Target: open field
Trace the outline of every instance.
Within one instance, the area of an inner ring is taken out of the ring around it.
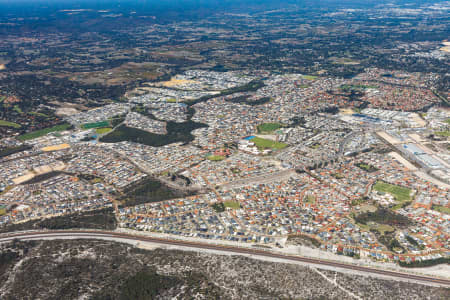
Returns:
[[[22,126],[19,124],[3,120],[0,120],[0,126],[9,127],[15,128],[19,128]]]
[[[434,133],[436,135],[447,137],[450,137],[450,131],[439,131]]]
[[[225,201],[224,204],[225,207],[228,208],[235,209],[239,209],[240,207],[240,203],[236,201]]]
[[[395,230],[396,229],[391,226],[386,224],[381,224],[373,223],[375,224],[370,224],[370,229],[378,231],[381,235],[385,235],[383,234],[394,232]]]
[[[411,190],[407,188],[394,185],[378,181],[373,187],[376,191],[388,193],[394,196],[394,199],[395,197],[397,201],[404,201],[411,200],[411,195],[410,197]]]
[[[68,144],[59,144],[61,145],[57,145],[45,147],[41,149],[42,151],[46,152],[62,150],[70,148],[70,145]]]
[[[81,128],[85,129],[100,128],[111,126],[110,125],[108,121],[100,121],[102,122],[89,123],[83,124],[82,123]]]
[[[367,231],[375,231],[379,233],[380,235],[384,235],[387,233],[393,233],[395,230],[395,228],[387,224],[381,224],[374,222],[367,222],[367,224],[359,223],[357,223],[358,227],[359,227]]]
[[[208,156],[207,159],[213,161],[221,161],[225,159],[225,157],[224,156],[214,155],[210,155],[212,156]]]
[[[362,213],[367,212],[375,212],[377,209],[377,207],[373,205],[367,204],[361,206],[360,210]]]
[[[196,83],[196,81],[191,80],[177,79],[173,78],[169,81],[165,81],[160,84],[166,87],[175,87],[180,85]]]
[[[257,127],[258,131],[258,133],[270,133],[282,127],[282,125],[278,123],[263,123]]]
[[[433,205],[432,208],[433,210],[441,212],[441,213],[450,214],[450,207],[448,207],[437,205]]]
[[[62,131],[66,130],[72,126],[69,124],[62,124],[60,125],[59,125],[51,127],[36,131],[28,133],[25,134],[18,137],[19,140],[24,141],[29,140],[43,136],[49,133],[54,132]]]
[[[306,199],[306,202],[310,204],[315,204],[317,200],[316,197],[316,196],[308,194],[305,199]]]
[[[96,131],[97,134],[104,134],[109,132],[113,129],[109,127],[105,127],[103,128],[97,128]]]
[[[318,78],[317,76],[307,75],[303,75],[303,78],[307,80],[314,80]]]
[[[266,149],[271,148],[269,149],[279,150],[284,148],[288,146],[287,144],[274,141],[257,137],[254,137],[254,138],[250,140],[260,149]]]
[[[400,208],[402,204],[403,204],[408,201],[412,201],[411,194],[411,190],[408,188],[398,186],[379,181],[373,186],[373,190],[380,192],[388,193],[392,195],[399,203],[395,206],[394,205],[394,209]]]

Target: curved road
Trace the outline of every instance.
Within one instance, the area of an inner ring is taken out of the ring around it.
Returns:
[[[362,272],[370,274],[376,274],[421,282],[427,284],[433,284],[450,287],[450,279],[438,278],[379,269],[331,261],[277,253],[256,249],[219,245],[199,243],[195,242],[178,240],[173,240],[144,236],[140,236],[123,233],[104,231],[68,230],[66,231],[55,231],[27,232],[4,235],[0,237],[0,242],[10,241],[14,239],[24,239],[22,240],[53,238],[59,239],[88,238],[100,238],[123,239],[143,242],[147,242],[175,246],[180,246],[192,248],[222,251],[238,254],[256,255],[264,257],[282,259],[287,261],[308,263],[312,264],[321,265]]]

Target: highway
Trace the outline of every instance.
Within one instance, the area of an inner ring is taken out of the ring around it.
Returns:
[[[321,266],[333,267],[346,270],[362,272],[371,275],[381,275],[393,277],[407,281],[414,281],[426,284],[430,284],[450,287],[450,279],[437,278],[426,276],[379,269],[363,266],[349,264],[332,261],[271,252],[264,250],[231,246],[220,245],[201,243],[189,241],[174,240],[145,236],[141,236],[123,233],[104,231],[69,230],[63,231],[40,231],[16,233],[6,234],[0,235],[0,243],[10,241],[14,239],[30,240],[37,239],[71,239],[78,238],[83,239],[88,238],[93,239],[97,238],[114,240],[121,239],[132,241],[154,243],[164,245],[186,247],[196,249],[202,249],[229,252],[231,254],[237,254],[254,255],[262,257],[280,259],[288,262],[301,262]]]

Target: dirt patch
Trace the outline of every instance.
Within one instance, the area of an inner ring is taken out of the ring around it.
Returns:
[[[169,81],[161,82],[161,86],[162,85],[166,87],[174,87],[186,84],[198,83],[197,82],[192,80],[178,79],[173,78]]]
[[[62,108],[58,108],[55,113],[58,116],[68,116],[76,114],[79,112],[76,108],[70,107],[60,107]]]

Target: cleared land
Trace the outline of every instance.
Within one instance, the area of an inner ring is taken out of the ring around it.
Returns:
[[[250,141],[252,142],[260,149],[270,149],[279,150],[284,148],[288,146],[287,144],[274,141],[257,137],[255,137]]]
[[[54,132],[62,131],[66,130],[72,126],[69,124],[62,124],[60,125],[59,125],[51,127],[36,131],[28,133],[25,134],[18,137],[18,139],[22,141],[29,140],[43,136],[49,133]]]
[[[59,144],[61,145],[57,145],[45,147],[41,149],[42,151],[46,152],[62,150],[70,148],[70,145],[68,144]]]
[[[173,78],[169,81],[161,82],[161,86],[162,85],[166,87],[173,87],[182,85],[189,84],[197,83],[197,81],[181,79],[177,79]]]
[[[410,170],[415,171],[418,169],[412,164],[404,158],[399,154],[396,152],[390,152],[389,155],[398,161],[403,165]]]

